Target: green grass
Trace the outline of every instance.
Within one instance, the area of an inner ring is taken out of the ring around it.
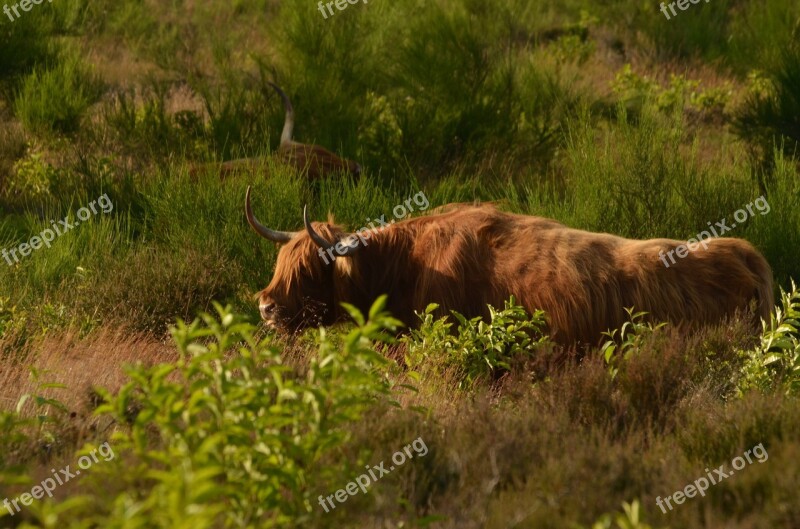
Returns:
[[[766,93],[750,93],[746,104],[738,113],[734,122],[735,129],[740,136],[749,142],[758,160],[768,173],[775,167],[771,156],[774,146],[791,156],[796,156],[800,146],[800,95],[797,90],[800,80],[800,46],[795,46],[781,51],[779,63],[769,73],[769,86]]]
[[[20,75],[30,72],[36,64],[53,59],[55,51],[51,36],[52,27],[45,11],[39,10],[11,22],[5,14],[0,21],[0,48],[3,52],[0,62],[0,70],[3,74],[0,83],[4,96],[8,97],[18,81]]]
[[[99,80],[89,67],[78,58],[71,55],[51,66],[37,67],[23,81],[14,103],[16,115],[28,130],[35,133],[47,133],[51,132],[72,133],[78,130],[81,120],[86,114],[90,106],[98,100],[103,90]]]
[[[302,205],[309,204],[312,218],[323,220],[331,212],[339,223],[355,231],[369,218],[391,213],[393,207],[412,194],[423,190],[433,207],[451,202],[499,199],[507,210],[555,218],[572,227],[613,233],[634,238],[662,237],[689,238],[755,200],[762,194],[746,162],[730,167],[723,179],[715,175],[715,161],[701,162],[696,157],[697,146],[688,145],[686,154],[668,148],[685,136],[681,118],[648,111],[635,123],[622,110],[611,133],[598,135],[588,115],[571,123],[565,155],[569,161],[562,186],[518,184],[487,174],[472,178],[461,173],[428,184],[381,186],[368,176],[359,181],[327,180],[313,194],[302,181],[269,163],[250,180],[221,181],[212,174],[191,183],[180,165],[163,168],[132,192],[127,185],[106,183],[117,206],[111,218],[98,218],[57,240],[52,249],[35,254],[16,267],[0,267],[0,281],[18,304],[44,298],[66,305],[77,321],[99,312],[99,318],[119,318],[145,330],[163,329],[171,314],[189,318],[196,310],[207,310],[212,299],[221,299],[255,315],[251,295],[267,284],[278,252],[250,231],[243,218],[243,199],[246,186],[253,185],[254,208],[264,223],[277,229],[294,230],[302,228]],[[800,277],[797,237],[800,232],[800,206],[797,190],[797,168],[779,157],[774,182],[765,197],[771,208],[768,214],[756,216],[727,234],[748,239],[766,255],[779,282],[787,286],[789,277]],[[51,198],[51,208],[38,212],[26,206],[28,213],[5,219],[0,238],[7,248],[25,241],[46,227],[48,219],[62,218],[96,197],[97,186],[66,199]],[[83,278],[74,271],[79,267],[100,275],[92,280],[99,296],[88,302],[70,303],[69,299],[80,298]],[[138,318],[143,311],[153,316]],[[103,278],[101,270],[112,271]]]

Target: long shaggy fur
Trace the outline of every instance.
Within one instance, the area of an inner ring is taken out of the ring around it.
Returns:
[[[419,322],[413,311],[422,311],[431,302],[439,303],[441,315],[454,309],[468,317],[488,315],[487,305],[499,307],[512,295],[528,310],[545,309],[553,338],[562,344],[598,343],[602,332],[621,326],[627,318],[625,307],[646,311],[652,320],[694,325],[714,323],[739,311],[746,311],[754,301],[758,317],[768,318],[773,306],[772,274],[767,262],[749,242],[733,238],[711,239],[706,250],[699,246],[667,269],[659,258],[659,251],[668,252],[685,242],[671,239],[631,240],[616,236],[571,229],[549,219],[500,212],[492,205],[447,205],[442,213],[402,221],[377,232],[358,253],[325,265],[308,233],[302,232],[280,250],[272,282],[260,295],[276,303],[283,324],[291,328],[331,323],[343,317],[340,302],[347,302],[366,312],[377,295],[389,294],[389,311],[410,326]],[[331,223],[313,223],[316,230],[331,242],[349,235]]]

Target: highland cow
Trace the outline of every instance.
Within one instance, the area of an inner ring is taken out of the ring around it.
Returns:
[[[493,205],[456,204],[445,207],[446,212],[404,220],[372,233],[368,245],[353,244],[354,236],[333,223],[311,223],[304,211],[305,230],[297,232],[274,231],[262,225],[253,215],[248,187],[245,206],[248,223],[262,237],[282,244],[271,283],[259,294],[260,312],[267,325],[291,331],[314,325],[329,325],[346,317],[340,303],[348,302],[366,313],[377,296],[388,293],[388,311],[412,327],[419,322],[414,311],[423,311],[430,302],[439,304],[439,315],[454,309],[467,317],[488,316],[487,304],[499,308],[512,294],[528,311],[545,310],[552,338],[562,344],[598,344],[604,331],[620,327],[627,319],[626,307],[647,312],[651,320],[694,326],[716,323],[739,312],[746,313],[754,303],[755,316],[767,319],[773,306],[772,274],[768,263],[749,242],[734,238],[719,238],[708,241],[707,249],[692,252],[673,267],[665,268],[659,259],[659,252],[672,250],[684,242],[671,239],[632,240],[608,234],[575,230],[550,219],[502,212]],[[338,245],[342,251],[327,265],[319,256],[319,250]]]
[[[274,83],[267,82],[281,97],[285,111],[285,117],[280,144],[273,158],[278,162],[291,166],[297,171],[302,173],[311,181],[318,180],[335,173],[346,174],[360,176],[361,168],[359,164],[350,160],[341,158],[327,149],[319,145],[299,143],[293,140],[294,120],[294,111],[291,101],[285,92]],[[217,174],[223,179],[238,173],[249,173],[255,171],[259,166],[263,166],[265,160],[261,158],[242,158],[219,163],[193,165],[189,171],[190,177],[194,180],[201,171],[212,171]]]

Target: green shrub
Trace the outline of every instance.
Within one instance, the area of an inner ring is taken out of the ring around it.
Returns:
[[[791,395],[800,394],[800,291],[792,281],[791,292],[785,292],[781,289],[781,308],[776,308],[769,322],[763,322],[763,330],[758,344],[753,350],[741,352],[745,360],[738,386],[740,395],[751,389],[758,389],[764,391],[779,390]]]
[[[616,75],[611,87],[624,103],[640,108],[646,102],[651,100],[659,110],[666,112],[678,110],[682,111],[687,108],[705,112],[723,112],[730,101],[733,92],[730,86],[721,87],[704,90],[700,90],[700,81],[688,79],[684,76],[671,75],[669,86],[663,88],[656,82],[651,80],[646,76],[641,76],[633,72],[631,65],[627,63]]]
[[[178,153],[190,160],[211,158],[208,154],[211,150],[206,129],[201,116],[194,110],[185,110],[170,114],[166,109],[168,86],[154,83],[150,86],[142,88],[137,95],[132,91],[118,91],[102,110],[104,120],[114,141],[113,147],[133,157],[143,165],[174,156]]]
[[[459,387],[468,388],[479,382],[494,380],[526,359],[538,349],[550,343],[549,338],[545,333],[546,324],[544,312],[538,309],[530,316],[524,307],[517,305],[513,295],[501,311],[489,306],[489,322],[480,317],[468,319],[456,311],[450,311],[458,324],[455,336],[450,332],[453,325],[447,317],[435,319],[433,314],[439,307],[435,304],[429,305],[423,314],[419,314],[422,321],[419,329],[414,329],[400,340],[408,346],[405,358],[406,364],[412,369],[418,369],[421,365],[431,362],[442,369],[455,371],[459,380]]]
[[[620,329],[616,329],[602,333],[610,338],[600,347],[600,352],[607,366],[612,379],[619,373],[619,363],[629,360],[631,356],[641,349],[645,341],[649,339],[657,331],[667,325],[664,321],[657,324],[643,321],[647,312],[634,312],[633,307],[626,310],[630,319],[622,325]]]
[[[773,171],[771,177],[765,180],[771,209],[769,214],[759,218],[757,222],[748,222],[745,238],[754,243],[767,259],[772,269],[777,283],[786,285],[800,273],[800,173],[798,165],[794,159],[787,157],[776,148],[773,152]]]
[[[570,168],[566,183],[571,191],[570,202],[576,205],[574,222],[585,229],[608,232],[633,238],[643,238],[669,234],[673,236],[692,225],[682,196],[692,196],[692,208],[700,206],[697,196],[703,192],[698,187],[715,185],[714,180],[704,177],[710,170],[693,168],[693,161],[687,161],[673,149],[664,147],[679,142],[684,135],[686,126],[681,113],[663,114],[650,105],[644,105],[638,119],[619,106],[616,125],[604,136],[592,125],[588,115],[576,120],[569,133],[566,154]],[[695,226],[703,226],[708,218],[717,217],[718,199],[702,204],[709,212],[696,216]],[[604,182],[603,186],[596,185],[600,181]]]
[[[57,170],[43,159],[42,153],[31,149],[27,156],[17,161],[14,166],[15,175],[8,182],[7,193],[14,196],[22,201],[43,201],[43,199],[52,198],[52,192],[60,176]]]
[[[235,158],[263,155],[270,151],[269,139],[274,137],[276,149],[284,117],[283,104],[270,86],[263,82],[263,74],[261,83],[248,82],[237,72],[224,65],[224,58],[218,58],[222,81],[219,86],[197,81],[194,86],[203,100],[203,104],[208,116],[208,122],[205,138],[209,145],[208,151],[216,153],[216,158],[224,160]]]
[[[47,501],[39,502],[30,508],[41,527],[84,527],[88,524],[105,527],[306,527],[320,512],[314,492],[324,488],[334,490],[351,470],[347,461],[331,462],[349,436],[344,426],[360,419],[365,411],[389,398],[392,386],[386,377],[391,363],[374,349],[391,341],[400,323],[384,312],[385,297],[375,301],[367,320],[352,307],[347,307],[358,326],[348,333],[341,348],[334,346],[323,330],[319,333],[318,351],[301,371],[284,363],[281,350],[270,337],[257,342],[254,327],[218,304],[215,317],[207,314],[187,325],[179,321],[171,332],[181,358],[175,363],[128,367],[129,382],[115,395],[99,390],[106,402],[96,412],[119,422],[122,426],[109,441],[117,457],[93,468],[90,480],[100,482],[95,497],[84,496],[59,515]]]
[[[52,449],[61,442],[60,435],[63,430],[63,420],[67,413],[66,407],[57,399],[44,396],[45,389],[64,389],[63,385],[45,381],[45,376],[49,373],[30,367],[30,377],[34,384],[33,392],[21,395],[11,411],[0,410],[0,496],[6,497],[4,487],[29,484],[33,480],[27,474],[24,462],[29,456],[30,450],[35,443]],[[0,514],[0,520],[8,514],[4,509]]]
[[[16,114],[29,131],[39,133],[54,132],[71,133],[77,130],[83,117],[90,106],[98,100],[102,92],[102,85],[91,69],[75,56],[71,56],[63,60],[59,60],[51,69],[38,66],[24,80],[14,104]]]

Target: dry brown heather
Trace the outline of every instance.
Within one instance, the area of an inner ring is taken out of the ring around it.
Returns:
[[[343,456],[353,458],[365,446],[374,447],[375,458],[388,457],[399,439],[424,438],[431,451],[427,457],[403,466],[393,478],[369,490],[374,499],[351,498],[330,523],[346,523],[350,527],[381,528],[386,519],[404,519],[394,499],[401,493],[419,515],[434,513],[448,517],[438,528],[568,527],[576,518],[591,520],[618,507],[612,497],[639,497],[655,528],[660,518],[654,500],[695,480],[712,461],[721,462],[768,437],[774,441],[800,425],[800,412],[791,400],[775,394],[726,404],[719,397],[727,391],[726,382],[737,344],[746,343],[748,333],[741,321],[687,338],[670,331],[649,341],[612,384],[603,361],[596,357],[566,358],[559,352],[539,358],[491,388],[482,388],[468,398],[453,398],[453,381],[427,373],[419,384],[421,395],[404,399],[404,404],[421,404],[431,410],[429,415],[398,414],[390,410],[372,413],[362,424],[354,425],[355,439]],[[725,498],[725,505],[697,502],[682,506],[669,521],[676,527],[717,527],[714,522],[759,505],[765,509],[787,507],[791,493],[782,487],[798,482],[800,441],[784,439],[765,465],[755,465],[711,493]],[[761,504],[763,488],[786,491],[774,504]],[[720,354],[711,361],[703,354],[712,343]],[[782,484],[770,484],[778,467]],[[745,521],[735,527],[752,528],[761,526]],[[796,512],[788,508],[787,519],[798,520]]]
[[[143,334],[132,333],[125,329],[105,327],[85,338],[80,338],[76,332],[53,333],[30,341],[4,358],[3,367],[0,371],[0,400],[6,410],[14,406],[21,395],[34,392],[35,384],[29,375],[29,366],[45,372],[41,380],[67,385],[67,389],[50,389],[43,392],[45,396],[57,398],[71,410],[88,420],[88,414],[91,410],[93,387],[119,388],[126,379],[122,366],[139,361],[146,365],[177,360],[177,353],[172,345]],[[7,350],[7,345],[0,341],[0,350]]]

